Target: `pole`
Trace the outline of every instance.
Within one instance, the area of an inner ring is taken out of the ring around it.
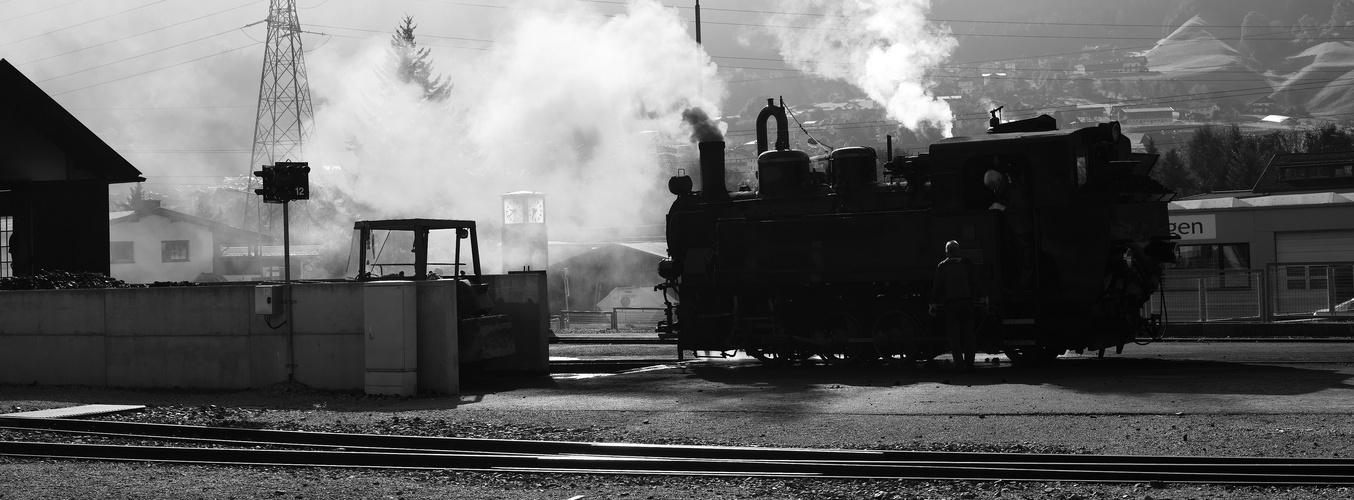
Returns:
[[[694,9],[695,13],[695,36],[697,44],[700,45],[702,44],[701,30],[701,26],[700,9],[699,0],[695,0],[695,5]]]
[[[287,344],[288,360],[287,364],[288,382],[294,381],[295,360],[294,355],[294,339],[293,308],[294,304],[290,276],[289,227],[289,201],[283,201],[283,225],[284,251],[283,255],[284,285],[284,299],[288,339]]]

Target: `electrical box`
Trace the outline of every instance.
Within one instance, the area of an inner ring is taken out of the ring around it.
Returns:
[[[283,312],[283,297],[281,285],[259,285],[255,287],[255,313],[259,315],[274,315]]]

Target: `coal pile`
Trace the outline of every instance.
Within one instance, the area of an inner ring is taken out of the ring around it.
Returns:
[[[143,285],[129,284],[117,279],[96,273],[86,272],[52,271],[44,271],[32,276],[0,278],[0,290],[33,290],[56,289],[95,289],[118,288],[137,288]]]

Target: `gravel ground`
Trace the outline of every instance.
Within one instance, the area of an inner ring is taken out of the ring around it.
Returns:
[[[410,404],[427,400],[317,391],[300,386],[283,384],[259,390],[229,393],[140,391],[71,387],[0,387],[0,414],[102,401],[143,401],[150,406],[144,411],[99,417],[114,420],[339,432],[582,441],[1002,452],[1272,456],[1354,456],[1354,425],[1347,416],[1313,415],[1009,415],[1005,416],[945,415],[902,416],[851,421],[815,420],[819,432],[768,423],[766,415],[742,415],[711,423],[706,417],[639,412],[409,410]],[[1349,488],[1273,488],[1148,484],[1121,484],[715,478],[489,473],[260,467],[223,467],[40,460],[0,457],[0,499],[55,498],[363,498],[574,499],[591,498],[680,499],[766,498],[771,499],[1001,499],[1026,498],[1085,499],[1284,499],[1351,498]],[[3,440],[49,439],[35,433],[0,433]]]

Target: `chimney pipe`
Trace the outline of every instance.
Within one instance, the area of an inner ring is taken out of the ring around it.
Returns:
[[[768,98],[768,105],[760,112],[756,122],[757,146],[759,155],[768,151],[768,140],[766,126],[767,117],[774,117],[777,121],[777,129],[776,150],[789,150],[789,144],[788,120],[783,106],[775,106],[773,98]]]
[[[701,196],[707,198],[720,198],[728,196],[725,177],[725,159],[724,154],[726,145],[724,141],[706,141],[698,143],[701,184]]]

